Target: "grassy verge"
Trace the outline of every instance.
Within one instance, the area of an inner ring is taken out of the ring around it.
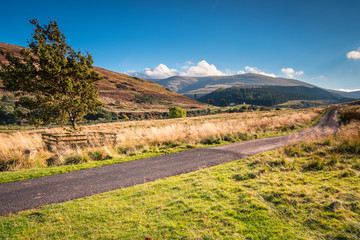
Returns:
[[[0,218],[0,239],[79,239],[83,238],[100,239],[360,239],[360,125],[358,121],[350,125],[337,135],[318,140],[300,143],[285,148],[203,170],[97,195],[60,204],[51,205]]]
[[[177,144],[169,144],[157,146],[148,146],[145,148],[141,146],[134,151],[130,151],[128,155],[120,158],[104,159],[97,161],[90,160],[90,161],[83,162],[79,160],[82,163],[74,164],[64,165],[33,169],[29,169],[12,171],[0,172],[0,183],[4,183],[52,175],[96,167],[108,165],[151,157],[173,153],[190,149],[223,145],[236,142],[258,138],[263,138],[268,137],[288,134],[316,124],[326,111],[325,109],[316,119],[309,123],[301,126],[286,128],[275,131],[268,131],[266,130],[253,135],[245,134],[241,136],[222,138],[211,138],[206,140],[202,143],[189,145],[181,143]]]

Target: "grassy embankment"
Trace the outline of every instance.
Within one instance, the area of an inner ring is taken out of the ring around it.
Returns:
[[[84,127],[85,132],[97,131],[108,132],[116,132],[118,136],[116,147],[109,146],[89,148],[78,150],[69,149],[56,153],[45,151],[41,138],[41,134],[36,131],[0,134],[0,168],[4,170],[0,174],[0,183],[38,177],[116,163],[175,152],[192,148],[211,146],[256,138],[288,133],[309,125],[322,113],[323,109],[297,110],[224,114],[180,119],[154,120],[135,122],[123,122],[93,125]],[[25,149],[31,149],[31,154],[25,154]],[[50,129],[52,133],[62,129]]]
[[[299,239],[360,239],[360,233],[360,118],[360,108],[356,107],[344,115],[358,118],[358,122],[351,122],[338,135],[296,144],[281,149],[203,170],[97,195],[60,204],[51,205],[0,218],[0,239],[77,239],[81,238],[122,239]]]

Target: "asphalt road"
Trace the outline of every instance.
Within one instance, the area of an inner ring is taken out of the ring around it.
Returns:
[[[100,193],[144,183],[158,179],[177,175],[190,172],[224,163],[234,161],[249,156],[276,149],[294,142],[311,138],[315,136],[331,134],[335,133],[340,127],[337,116],[338,109],[331,109],[325,113],[316,126],[305,129],[297,133],[281,136],[245,141],[221,146],[196,149],[155,157],[89,169],[21,181],[0,184],[0,215],[5,215],[11,213],[15,213],[23,210],[36,208],[44,205],[63,202]]]

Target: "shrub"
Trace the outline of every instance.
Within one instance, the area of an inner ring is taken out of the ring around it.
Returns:
[[[324,161],[323,159],[316,156],[308,162],[309,163],[305,165],[304,168],[305,171],[318,171],[323,170],[325,166],[324,165]]]
[[[338,176],[341,178],[352,177],[357,176],[356,171],[355,171],[352,169],[346,169]]]
[[[98,109],[97,109],[95,113],[87,114],[84,118],[89,121],[101,121],[99,120],[106,121],[114,121],[118,120],[118,114],[114,112],[108,111],[102,108]]]
[[[84,163],[89,161],[89,157],[88,156],[76,155],[74,156],[70,156],[65,159],[65,163],[69,165],[74,164],[79,164]]]
[[[96,161],[110,159],[113,157],[111,156],[104,150],[97,150],[95,151],[89,152],[88,155],[91,159]]]
[[[186,111],[183,109],[179,107],[174,106],[169,109],[169,118],[182,118],[186,117]]]
[[[58,155],[54,155],[56,156],[53,156],[49,158],[46,159],[47,166],[53,166],[61,164],[61,157]]]
[[[232,176],[233,180],[238,181],[244,181],[250,179],[254,179],[258,176],[254,173],[250,172],[251,173],[237,174],[236,174]]]
[[[126,114],[122,113],[120,117],[120,119],[127,120],[129,120],[129,118]]]
[[[351,122],[353,120],[360,120],[360,111],[359,107],[356,106],[356,107],[347,108],[347,109],[340,111],[340,119],[343,124],[347,124]]]

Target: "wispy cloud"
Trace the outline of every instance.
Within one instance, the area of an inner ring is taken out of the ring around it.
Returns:
[[[346,54],[346,57],[349,59],[359,60],[360,58],[360,48],[358,48],[358,50],[351,51]]]
[[[281,71],[288,77],[293,78],[295,76],[299,76],[303,74],[305,72],[301,71],[295,71],[294,69],[290,68],[282,68]]]

